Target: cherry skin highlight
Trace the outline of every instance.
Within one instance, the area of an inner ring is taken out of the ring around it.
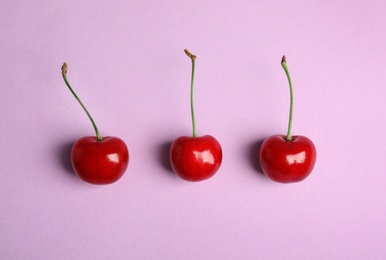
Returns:
[[[218,141],[213,137],[209,135],[198,137],[194,137],[182,136],[178,138],[172,143],[170,153],[170,160],[173,171],[180,177],[185,180],[195,182],[205,180],[213,176],[217,172],[221,165],[222,161],[222,150]]]

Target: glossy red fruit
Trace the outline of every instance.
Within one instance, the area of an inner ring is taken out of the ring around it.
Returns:
[[[88,116],[95,130],[96,136],[89,136],[79,139],[73,146],[71,154],[71,160],[74,171],[84,181],[94,184],[110,184],[121,178],[127,168],[129,158],[128,149],[124,141],[116,137],[102,137],[92,117],[80,99],[73,90],[67,79],[68,66],[65,62],[62,66],[62,76],[65,83],[71,92]]]
[[[126,144],[120,138],[114,137],[104,137],[102,141],[98,141],[95,136],[87,136],[78,140],[73,146],[71,154],[71,160],[74,171],[81,179],[89,183],[96,184],[110,184],[115,182],[120,179],[128,167],[129,153]]]
[[[189,181],[200,181],[205,180],[213,176],[217,172],[221,165],[222,161],[222,150],[218,141],[213,137],[209,135],[198,137],[193,137],[183,136],[178,138],[172,143],[170,151],[170,159],[171,165],[175,173],[182,178]]]
[[[207,135],[199,137],[197,135],[196,130],[193,99],[194,85],[194,77],[196,56],[185,49],[184,52],[190,58],[192,63],[191,86],[190,96],[193,137],[186,136],[178,137],[172,144],[170,150],[170,160],[172,168],[177,175],[186,180],[191,181],[200,181],[205,180],[213,176],[221,166],[222,158],[222,150],[220,144],[213,136]]]
[[[303,180],[310,174],[314,167],[316,160],[316,150],[312,141],[304,136],[292,136],[293,95],[293,90],[292,83],[285,56],[282,56],[281,64],[286,74],[289,85],[290,93],[290,109],[287,135],[274,135],[267,138],[262,144],[259,155],[261,168],[266,175],[273,180],[278,182],[285,183],[298,182]]]
[[[260,152],[260,164],[263,171],[269,178],[277,182],[284,183],[289,183],[302,181],[310,174],[314,167],[317,155],[315,147],[312,141],[308,138],[304,136],[292,136],[292,141],[287,141],[285,135],[274,135],[267,138],[262,144]]]

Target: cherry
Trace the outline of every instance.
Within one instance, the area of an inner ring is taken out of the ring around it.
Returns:
[[[212,136],[206,135],[199,137],[197,136],[194,112],[193,96],[194,88],[194,77],[196,56],[192,54],[187,50],[184,50],[186,55],[191,58],[192,65],[191,84],[190,98],[193,133],[193,137],[189,136],[182,136],[175,139],[170,148],[170,161],[173,171],[181,178],[188,181],[200,181],[205,180],[213,176],[217,172],[221,165],[222,161],[222,150],[219,142]]]
[[[283,56],[282,59],[281,64],[286,74],[289,83],[290,91],[290,108],[289,121],[287,135],[273,135],[265,139],[260,150],[260,164],[263,171],[269,178],[277,182],[284,183],[290,183],[302,181],[309,176],[313,169],[315,164],[317,155],[315,147],[312,141],[308,138],[304,136],[292,136],[293,92],[292,84],[285,56]]]
[[[96,136],[88,136],[81,138],[74,143],[71,153],[71,158],[72,166],[76,174],[83,180],[92,184],[110,184],[115,182],[120,179],[127,169],[129,160],[129,154],[128,149],[124,141],[117,137],[110,136],[102,137],[93,119],[86,108],[71,87],[67,79],[67,73],[68,67],[65,62],[62,67],[62,74],[64,81],[71,92],[87,114],[95,130]]]

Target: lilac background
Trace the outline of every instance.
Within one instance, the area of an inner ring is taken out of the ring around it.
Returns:
[[[367,259],[384,259],[386,255],[386,202],[386,133],[385,115],[386,105],[386,34],[386,1],[282,1],[180,1],[101,1],[16,1],[2,0],[0,4],[0,166],[0,259]],[[126,140],[131,156],[128,170],[119,182],[108,186],[95,186],[82,182],[71,170],[69,155],[72,143],[82,136],[94,134],[91,124],[62,81],[60,67],[65,60],[69,65],[69,80],[92,114],[103,135],[114,135]],[[288,185],[274,183],[256,170],[256,157],[259,142],[269,135],[286,132],[288,112],[288,85],[279,60],[286,54],[295,89],[293,133],[306,135],[314,141],[318,152],[317,164],[312,174],[304,182]],[[198,133],[214,135],[222,144],[224,155],[223,165],[212,179],[199,183],[188,183],[175,176],[168,167],[168,145],[178,136],[191,134],[189,98],[190,61],[182,51],[185,47],[197,55],[195,104]]]

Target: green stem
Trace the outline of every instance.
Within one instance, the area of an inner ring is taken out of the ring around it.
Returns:
[[[197,137],[195,120],[194,109],[194,80],[195,66],[195,62],[196,56],[191,53],[186,49],[184,50],[186,54],[186,55],[190,57],[192,62],[191,82],[190,100],[191,106],[192,128],[193,126],[193,137]]]
[[[86,113],[90,120],[94,128],[97,138],[98,141],[102,141],[103,139],[103,138],[99,132],[99,131],[93,119],[88,111],[80,99],[76,94],[70,85],[67,79],[67,71],[68,67],[66,63],[65,62],[62,66],[62,75],[65,83],[69,89],[81,106]]]
[[[286,140],[289,142],[293,141],[292,140],[292,124],[293,106],[293,90],[292,83],[290,75],[286,62],[286,58],[284,55],[282,58],[281,64],[286,74],[288,80],[290,91],[290,106],[289,119],[287,135]]]

